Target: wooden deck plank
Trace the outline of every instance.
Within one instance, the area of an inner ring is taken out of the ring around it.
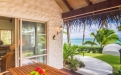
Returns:
[[[34,63],[36,64],[32,64],[28,65],[15,68],[12,68],[8,70],[14,75],[31,75],[29,73],[34,70],[37,68],[35,67],[40,67],[46,70],[44,75],[71,75],[73,74],[69,74],[62,71],[58,69],[52,67],[45,64],[39,63]]]
[[[9,70],[9,71],[15,73],[13,74],[18,75],[18,73],[16,73],[12,68],[10,69]]]
[[[12,69],[19,75],[22,75],[21,72],[18,72],[20,71],[16,69]]]

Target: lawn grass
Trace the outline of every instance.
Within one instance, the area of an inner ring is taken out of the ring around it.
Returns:
[[[120,57],[118,56],[107,55],[103,54],[95,53],[86,53],[83,55],[88,56],[90,56],[101,60],[106,62],[111,65],[114,69],[115,71],[115,69],[119,69],[121,65],[120,62]]]

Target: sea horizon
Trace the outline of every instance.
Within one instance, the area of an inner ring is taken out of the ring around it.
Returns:
[[[71,43],[72,45],[76,45],[81,46],[82,44],[82,38],[70,38]],[[85,37],[84,42],[87,41],[93,41],[94,38],[86,38]],[[64,38],[63,41],[63,43],[67,43],[67,39]],[[89,46],[91,45],[87,45],[85,46]],[[121,38],[120,39],[121,41]],[[121,42],[120,41],[120,43],[121,43]]]

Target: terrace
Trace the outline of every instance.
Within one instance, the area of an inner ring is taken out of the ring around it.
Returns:
[[[14,72],[14,71],[9,70],[17,66],[18,67],[28,65],[41,62],[42,63],[46,64],[46,66],[50,66],[53,69],[59,73],[61,73],[59,69],[65,73],[69,73],[73,75],[77,74],[76,73],[69,70],[65,69],[63,65],[66,64],[62,61],[64,61],[63,54],[63,37],[62,28],[66,27],[67,28],[67,32],[68,44],[70,44],[70,34],[75,26],[76,30],[80,29],[79,30],[83,27],[88,26],[93,26],[91,25],[96,24],[100,27],[98,28],[105,26],[110,26],[110,24],[115,22],[118,24],[115,26],[120,26],[121,20],[120,22],[121,16],[121,1],[119,0],[45,0],[15,0],[0,0],[0,38],[3,42],[4,43],[0,45],[0,50],[1,62],[0,67],[1,65],[1,73],[7,72],[6,73],[7,75],[11,75],[12,74],[7,71]],[[28,72],[33,69],[32,66],[31,68],[26,71]],[[22,73],[17,75],[23,75],[23,71]],[[83,38],[84,40],[84,36],[83,34]],[[84,41],[82,41],[83,45]],[[57,75],[60,75],[58,74],[54,73]],[[49,74],[52,75],[54,74]]]

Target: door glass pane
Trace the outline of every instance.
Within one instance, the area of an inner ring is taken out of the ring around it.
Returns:
[[[22,65],[26,65],[35,63],[40,62],[46,64],[47,56],[38,56],[40,57],[28,58],[24,58],[23,57],[22,62],[23,60]]]
[[[38,57],[30,58],[28,59],[35,63],[39,62],[47,64],[46,63],[47,56],[42,56]]]
[[[32,56],[36,53],[34,53],[35,51],[35,31],[36,23],[32,22],[24,21],[22,23],[22,53],[23,57]]]
[[[22,24],[22,57],[28,57],[36,55],[45,54],[47,53],[46,46],[46,25],[42,23],[31,22],[27,21],[23,21]]]

